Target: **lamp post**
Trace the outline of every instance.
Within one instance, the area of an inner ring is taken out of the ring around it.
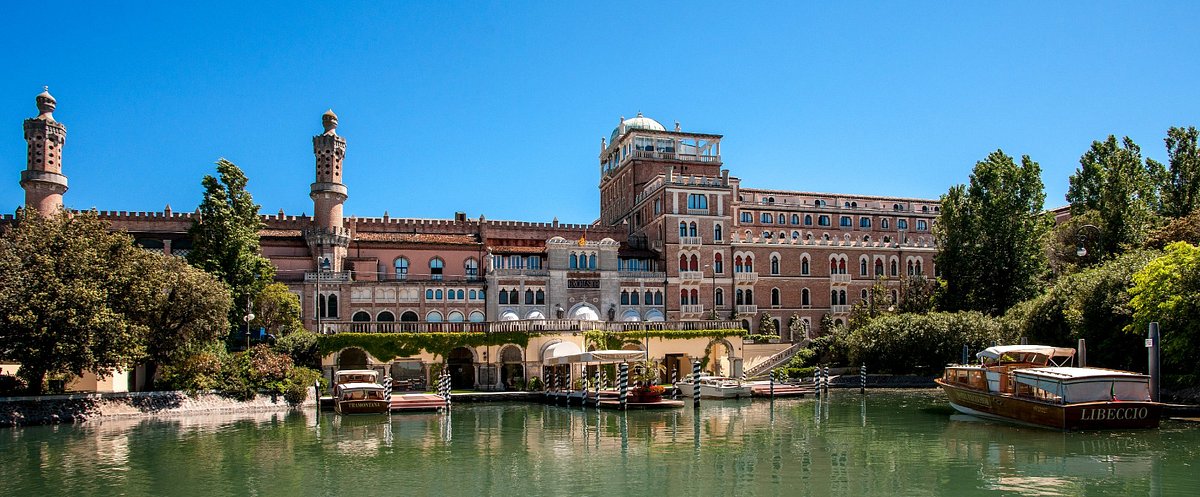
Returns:
[[[246,313],[244,317],[245,325],[246,340],[247,340],[246,350],[250,350],[250,340],[249,325],[252,320],[256,317],[251,311],[251,301],[250,297],[247,297]]]
[[[711,279],[712,283],[711,295],[712,299],[712,306],[711,313],[714,318],[718,317],[716,313],[717,308],[716,295],[716,277],[715,266],[706,263],[703,267],[710,270],[712,275]]]
[[[1077,241],[1077,246],[1076,253],[1077,257],[1081,258],[1085,257],[1088,253],[1085,243],[1088,241],[1087,236],[1084,234],[1084,230],[1089,228],[1095,230],[1095,234],[1097,243],[1101,240],[1102,234],[1101,230],[1096,225],[1087,224],[1080,226],[1076,229]]]

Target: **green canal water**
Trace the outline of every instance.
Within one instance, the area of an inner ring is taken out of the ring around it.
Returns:
[[[141,496],[474,495],[665,495],[787,496],[1030,495],[1200,496],[1200,425],[1169,421],[1156,431],[1065,433],[995,424],[953,414],[937,391],[871,391],[864,397],[850,391],[836,391],[825,401],[802,399],[706,402],[697,416],[693,410],[618,412],[521,403],[456,404],[452,413],[340,418],[311,411],[108,421],[83,425],[0,429],[0,495]]]

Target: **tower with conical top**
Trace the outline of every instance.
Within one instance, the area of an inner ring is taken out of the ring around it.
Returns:
[[[56,107],[56,101],[46,89],[35,98],[39,116],[24,120],[24,133],[27,144],[27,169],[22,171],[20,184],[25,191],[25,205],[36,210],[45,216],[54,213],[63,208],[63,195],[68,189],[66,176],[62,174],[62,150],[65,143],[66,129],[64,125],[56,121],[52,114]]]
[[[343,262],[350,237],[349,231],[343,226],[343,204],[347,197],[348,190],[342,182],[342,169],[347,141],[336,133],[338,118],[330,109],[322,117],[324,133],[313,137],[313,147],[316,163],[316,175],[315,182],[311,184],[310,195],[314,203],[314,216],[312,226],[304,230],[305,239],[320,271],[339,272],[343,271]]]

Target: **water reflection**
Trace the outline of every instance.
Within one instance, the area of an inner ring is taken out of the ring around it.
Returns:
[[[78,494],[83,495],[326,495],[346,493],[346,475],[354,475],[356,494],[515,495],[609,494],[710,495],[1200,495],[1200,477],[1191,467],[1200,438],[1200,428],[1167,421],[1159,431],[1066,433],[996,424],[953,415],[937,392],[872,392],[866,394],[836,392],[819,398],[707,402],[698,410],[620,412],[528,404],[456,405],[452,412],[358,417],[314,416],[312,412],[269,413],[112,421],[87,425],[0,430],[0,478],[6,495]]]

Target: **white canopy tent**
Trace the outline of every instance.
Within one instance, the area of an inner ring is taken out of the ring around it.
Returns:
[[[585,363],[615,363],[636,361],[644,358],[644,352],[637,350],[596,350],[598,351],[581,352],[553,356],[548,353],[544,362],[548,365],[555,365]]]

